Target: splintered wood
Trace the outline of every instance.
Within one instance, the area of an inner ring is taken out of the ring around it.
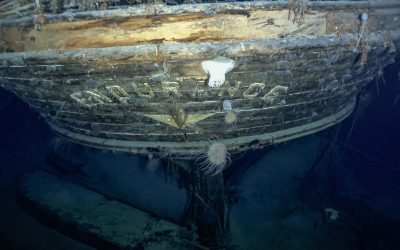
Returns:
[[[301,23],[294,23],[288,19],[288,10],[250,10],[248,11],[227,11],[216,14],[194,13],[178,15],[157,15],[133,17],[125,17],[90,20],[69,21],[54,23],[49,22],[37,28],[34,24],[24,27],[14,27],[0,29],[5,35],[1,39],[11,51],[27,51],[36,50],[82,48],[98,48],[153,43],[177,43],[194,42],[240,40],[293,37],[298,34],[307,35],[321,35],[325,34],[326,23],[325,14],[315,11],[310,11]]]

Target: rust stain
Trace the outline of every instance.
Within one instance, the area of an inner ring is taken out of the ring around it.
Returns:
[[[201,31],[194,33],[190,34],[190,37],[172,39],[172,41],[179,42],[192,42],[211,41],[222,41],[230,39],[232,39],[232,37],[222,37],[221,34],[214,34],[218,32],[212,32]]]
[[[158,43],[156,50],[156,58],[157,62],[159,65],[163,64],[163,60],[164,61],[162,57],[160,49],[160,45]]]
[[[116,41],[114,42],[110,41],[106,41],[86,39],[74,39],[74,40],[67,41],[66,46],[72,48],[83,48],[87,47],[94,48],[100,48],[118,46],[124,46],[140,44],[160,44],[164,43],[165,39],[161,39],[141,40],[134,40],[130,39],[123,41]]]

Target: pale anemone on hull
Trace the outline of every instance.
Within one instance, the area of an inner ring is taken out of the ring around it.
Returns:
[[[224,118],[226,126],[231,127],[235,126],[237,122],[237,116],[235,112],[231,110],[227,112]]]
[[[219,138],[210,140],[210,145],[205,152],[200,155],[196,160],[196,162],[199,167],[198,171],[204,171],[205,174],[209,174],[216,175],[223,171],[226,167],[230,165],[231,160],[230,155],[225,144],[221,143]]]

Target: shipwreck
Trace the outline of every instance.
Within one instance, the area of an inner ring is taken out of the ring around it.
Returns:
[[[195,176],[199,167],[188,163],[196,161],[209,173],[221,176],[211,181],[203,177],[194,178],[201,183],[212,182],[218,193],[223,194],[222,170],[233,160],[250,149],[258,149],[320,131],[341,122],[354,110],[358,96],[372,80],[381,77],[384,67],[393,62],[399,53],[400,39],[400,1],[261,1],[167,5],[170,1],[163,3],[153,2],[132,6],[129,0],[120,5],[113,1],[41,1],[31,2],[5,0],[0,3],[0,86],[19,97],[40,114],[57,134],[74,142],[95,148],[129,152],[173,161]],[[209,152],[217,147],[221,156],[212,158]],[[216,205],[224,218],[224,205]],[[222,197],[214,203],[224,204]]]

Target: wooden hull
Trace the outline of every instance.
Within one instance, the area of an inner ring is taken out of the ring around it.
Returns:
[[[239,153],[252,148],[258,148],[317,132],[341,121],[353,111],[357,94],[388,64],[393,62],[400,40],[398,25],[400,5],[394,2],[373,5],[368,2],[346,2],[342,4],[318,2],[310,2],[303,21],[286,21],[290,7],[286,4],[269,2],[231,4],[190,6],[133,8],[122,11],[108,11],[47,16],[48,23],[38,32],[27,19],[20,25],[25,25],[19,42],[26,45],[20,47],[11,37],[16,37],[17,22],[9,21],[0,22],[1,31],[10,35],[1,41],[13,52],[0,54],[0,84],[20,97],[41,114],[57,133],[76,142],[98,148],[147,154],[151,152],[163,157],[178,159],[192,159],[205,152],[212,138],[218,137],[231,153]],[[212,73],[206,71],[202,65],[206,61],[218,62],[218,60],[233,60],[234,68],[225,73],[222,86],[209,87]],[[363,13],[368,13],[365,31],[358,42],[363,24],[359,17]],[[42,43],[36,46],[29,41],[29,35]],[[233,120],[226,121],[227,113],[234,113]],[[214,14],[207,13],[211,5],[217,10]]]

